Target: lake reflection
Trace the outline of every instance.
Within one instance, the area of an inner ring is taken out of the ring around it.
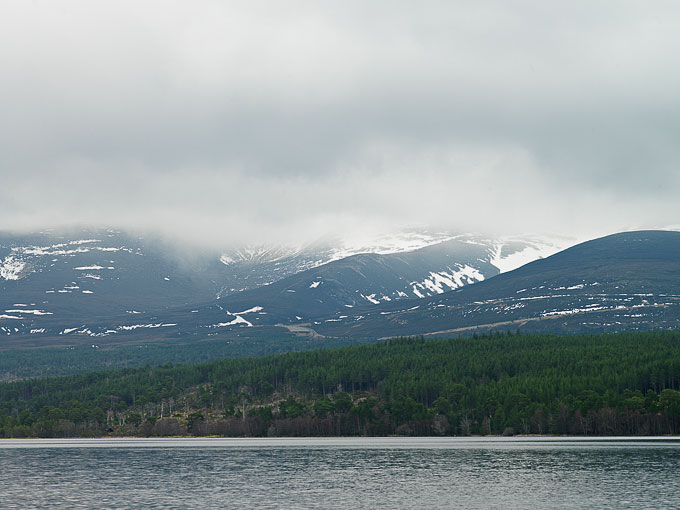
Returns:
[[[0,440],[0,471],[3,475],[1,508],[23,508],[363,508],[680,508],[675,482],[680,464],[680,440],[664,438],[626,438],[604,439],[542,438],[337,438],[329,439],[157,439],[89,440]]]

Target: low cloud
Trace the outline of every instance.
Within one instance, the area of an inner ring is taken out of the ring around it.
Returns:
[[[455,2],[431,2],[425,7],[407,2],[292,2],[280,7],[258,2],[143,3],[25,2],[10,2],[0,23],[1,43],[0,95],[4,109],[0,124],[0,229],[27,229],[85,224],[158,231],[194,242],[219,243],[305,241],[330,233],[394,229],[413,223],[439,228],[505,233],[552,232],[582,237],[621,230],[677,224],[680,150],[676,142],[680,127],[680,69],[674,64],[680,45],[674,22],[680,8],[675,2],[649,4],[573,2],[558,8],[525,3],[490,2],[473,6]]]

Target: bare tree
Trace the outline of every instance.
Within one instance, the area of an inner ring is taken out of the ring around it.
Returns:
[[[465,416],[461,418],[459,425],[461,433],[461,435],[465,436],[469,436],[471,433],[471,420],[466,416]]]

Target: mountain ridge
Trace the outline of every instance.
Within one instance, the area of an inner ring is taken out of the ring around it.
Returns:
[[[534,330],[542,319],[562,317],[560,327],[551,326],[557,331],[571,332],[633,328],[679,327],[677,305],[680,298],[680,233],[671,231],[637,231],[615,234],[576,245],[545,259],[541,259],[473,286],[415,303],[416,309],[387,305],[370,311],[372,318],[363,317],[353,322],[365,321],[361,326],[372,332],[382,328],[388,336],[392,334],[440,334],[521,324]],[[348,317],[342,328],[335,324],[315,324],[321,334],[348,334],[352,318]],[[586,313],[590,319],[579,323]],[[631,309],[641,313],[630,314]],[[662,312],[670,307],[670,313]],[[616,319],[605,319],[611,315]]]
[[[556,249],[549,242],[486,239],[473,235],[452,236],[420,234],[395,241],[382,241],[374,245],[377,251],[425,245],[417,250],[386,253],[360,253],[319,265],[317,261],[348,252],[348,247],[300,250],[252,251],[246,260],[227,260],[217,252],[198,254],[177,250],[157,240],[106,229],[63,234],[52,232],[21,236],[0,234],[0,336],[14,346],[52,343],[85,342],[89,336],[103,342],[103,337],[116,335],[121,341],[139,341],[187,335],[221,335],[225,328],[259,322],[269,325],[332,314],[354,307],[410,297],[422,298],[495,276],[504,255],[532,256],[542,249]],[[287,277],[294,287],[279,290],[283,295],[271,296]],[[267,310],[251,311],[266,304]]]

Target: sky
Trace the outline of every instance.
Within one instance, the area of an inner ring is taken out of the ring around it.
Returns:
[[[86,225],[157,231],[190,241],[222,243],[305,241],[330,233],[381,232],[410,226],[501,234],[549,233],[583,238],[629,229],[680,225],[680,30],[680,2],[674,1],[388,1],[138,1],[0,0],[0,230],[25,230]]]

